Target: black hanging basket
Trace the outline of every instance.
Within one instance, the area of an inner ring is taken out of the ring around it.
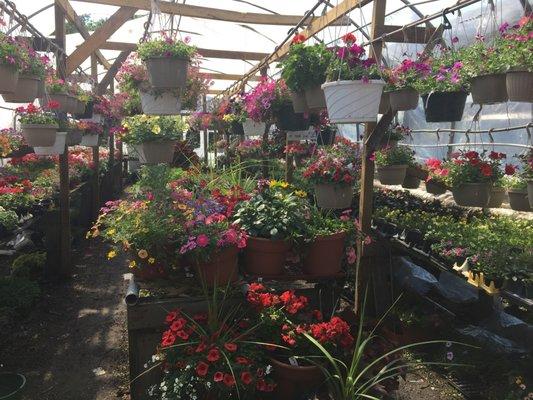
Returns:
[[[235,121],[231,123],[230,132],[230,134],[235,135],[244,135],[243,123]]]
[[[331,129],[324,129],[319,132],[317,136],[317,144],[320,146],[329,145],[333,145],[335,141],[336,131],[337,130]]]
[[[456,92],[435,92],[428,94],[422,96],[426,120],[428,122],[448,122],[461,121],[463,114],[468,93],[463,91],[458,91]]]
[[[95,100],[90,100],[86,105],[85,110],[83,114],[77,114],[75,115],[76,119],[89,119],[93,117],[94,101]]]
[[[309,118],[303,113],[295,113],[293,108],[292,103],[288,103],[281,108],[277,114],[276,119],[276,124],[278,128],[283,131],[304,131],[309,129],[310,123]]]

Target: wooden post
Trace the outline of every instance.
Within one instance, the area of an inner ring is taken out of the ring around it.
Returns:
[[[65,145],[65,150],[63,154],[59,156],[60,194],[60,239],[60,262],[58,268],[58,275],[63,278],[69,278],[72,272],[71,259],[70,206],[70,190],[68,156],[68,146]],[[57,5],[55,5],[55,30],[56,42],[60,48],[65,49],[66,36],[65,35],[65,15],[63,10]],[[58,78],[66,79],[66,57],[64,53],[58,54],[56,66]],[[65,114],[60,117],[65,118]]]
[[[209,142],[208,137],[208,130],[207,128],[203,130],[204,153],[204,161],[207,167],[208,163],[208,146]],[[203,94],[202,101],[202,109],[205,114],[207,111],[207,101],[206,96],[207,95]]]
[[[99,165],[100,161],[99,156],[99,145],[92,147],[92,157],[94,168],[94,173],[92,179],[92,213],[93,219],[97,220],[96,219],[98,215],[100,206],[100,182]],[[98,81],[98,70],[97,59],[95,55],[91,55],[91,76],[93,80],[93,92],[95,92],[97,87]]]

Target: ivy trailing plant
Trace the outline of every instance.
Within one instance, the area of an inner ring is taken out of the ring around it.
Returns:
[[[161,38],[147,41],[139,44],[137,49],[139,57],[144,61],[145,61],[151,58],[157,58],[161,57],[166,58],[180,58],[189,59],[193,57],[196,52],[196,48],[188,44],[190,40],[186,37],[184,41],[166,36]]]

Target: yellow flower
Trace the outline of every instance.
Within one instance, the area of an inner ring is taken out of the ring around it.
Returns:
[[[187,210],[187,206],[184,204],[179,204],[178,207],[178,209],[183,211],[186,210]]]
[[[129,263],[129,267],[131,268],[135,268],[136,266],[136,262],[137,261],[133,260]]]
[[[283,188],[288,188],[289,184],[286,182],[280,182],[280,186]]]
[[[107,231],[107,235],[110,236],[114,235],[116,232],[117,231],[113,228]]]
[[[159,134],[161,131],[161,127],[158,125],[154,125],[152,128],[152,132],[155,134]]]
[[[138,251],[138,256],[142,259],[144,259],[148,257],[148,252],[146,250],[142,249]]]
[[[114,250],[112,250],[108,252],[107,257],[109,259],[111,259],[117,256],[117,252]]]
[[[148,263],[150,264],[154,264],[155,262],[155,258],[151,257],[148,259]]]
[[[305,198],[307,195],[308,194],[304,191],[300,190],[297,190],[293,193],[297,196],[301,198]]]

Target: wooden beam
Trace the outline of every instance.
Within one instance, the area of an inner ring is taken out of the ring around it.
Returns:
[[[201,71],[200,74],[214,80],[226,80],[235,81],[239,80],[243,78],[243,75],[237,74],[212,73],[208,71]],[[258,81],[262,78],[259,76],[255,76],[248,79],[250,81]]]
[[[218,95],[223,93],[225,91],[221,90],[214,89],[210,89],[205,93],[213,95]]]
[[[137,10],[131,7],[121,7],[98,29],[80,46],[67,58],[67,75],[71,74],[74,70],[84,62],[92,53],[98,49],[100,45],[106,41],[114,33],[127,21],[133,17]]]
[[[433,34],[435,32],[435,28],[419,27],[413,27],[406,27],[402,32],[398,32],[386,37],[384,40],[387,42],[404,43],[411,43],[422,44],[427,43],[429,39]],[[403,28],[400,26],[390,25],[383,26],[378,35],[378,37]]]
[[[186,4],[171,3],[167,1],[160,1],[158,4],[162,13],[164,13],[189,17],[214,20],[232,22],[254,24],[293,26],[298,24],[301,20],[303,16],[295,15],[287,15],[256,13],[251,13],[205,7]],[[74,0],[82,2],[116,6],[126,6],[133,7],[137,9],[151,11],[151,0]],[[317,20],[319,18],[313,18],[310,22]]]
[[[132,51],[123,51],[115,60],[112,65],[109,69],[106,74],[98,84],[96,90],[96,95],[100,95],[104,94],[106,89],[111,83],[115,77],[122,64],[127,58]]]
[[[90,33],[73,8],[68,0],[55,0],[55,4],[57,4],[64,12],[67,19],[73,24],[84,39],[88,39],[90,37]],[[104,67],[108,69],[111,65],[99,50],[96,50],[95,53],[97,58]]]
[[[267,53],[240,51],[222,50],[198,48],[198,53],[206,58],[236,59],[239,60],[261,60],[269,55]],[[138,45],[134,43],[119,42],[107,41],[99,46],[100,49],[106,50],[127,51],[125,50],[136,51]]]

